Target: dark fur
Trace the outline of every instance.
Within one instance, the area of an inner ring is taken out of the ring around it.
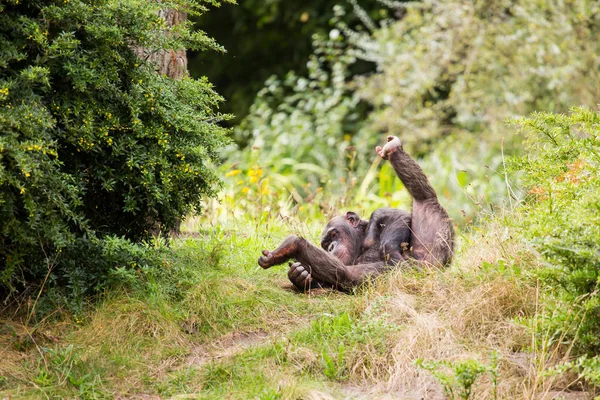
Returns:
[[[344,216],[336,217],[329,222],[323,231],[320,248],[308,243],[305,239],[292,235],[285,239],[281,246],[272,252],[264,251],[258,262],[264,269],[295,258],[296,263],[290,264],[289,279],[301,290],[314,287],[330,286],[345,289],[361,284],[368,276],[377,275],[390,266],[410,264],[415,265],[425,264],[440,267],[448,265],[452,260],[454,241],[454,229],[446,211],[439,203],[435,191],[420,167],[403,149],[398,138],[389,136],[387,145],[376,149],[377,153],[385,159],[389,159],[395,171],[413,198],[412,214],[401,210],[386,208],[376,210],[368,221],[362,220],[354,212],[349,212]]]

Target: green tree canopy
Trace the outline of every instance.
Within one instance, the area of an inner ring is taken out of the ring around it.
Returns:
[[[9,283],[18,275],[22,280],[42,249],[48,257],[77,238],[111,234],[139,240],[148,236],[150,229],[168,229],[191,210],[199,210],[201,197],[214,194],[219,181],[209,164],[226,140],[225,131],[217,125],[225,117],[216,111],[221,100],[206,78],[173,80],[155,73],[154,66],[137,57],[135,49],[143,48],[147,51],[191,49],[220,49],[211,38],[191,29],[191,22],[168,27],[160,16],[161,9],[172,8],[192,14],[204,12],[203,1],[83,0],[13,0],[0,3],[0,207],[0,265],[3,285]]]

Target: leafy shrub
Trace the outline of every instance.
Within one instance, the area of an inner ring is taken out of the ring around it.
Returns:
[[[184,215],[201,207],[201,196],[214,195],[219,181],[209,163],[216,158],[216,150],[226,142],[225,131],[216,124],[225,117],[214,111],[221,100],[206,79],[170,79],[154,72],[154,67],[137,56],[136,49],[143,48],[149,52],[165,49],[219,49],[214,42],[185,23],[169,28],[158,14],[162,7],[170,7],[193,14],[202,11],[201,1],[153,2],[135,0],[65,1],[39,0],[26,2],[14,0],[0,4],[0,131],[0,251],[1,285],[12,285],[17,281],[40,278],[35,265],[40,265],[42,253],[51,260],[59,249],[72,245],[76,238],[110,235],[124,236],[136,241],[148,237],[150,229],[168,230]]]
[[[574,108],[569,115],[546,113],[539,113],[515,121],[526,135],[525,154],[513,161],[512,168],[522,172],[523,183],[528,191],[522,209],[523,216],[520,224],[523,234],[541,254],[547,263],[538,273],[549,294],[546,300],[548,310],[537,323],[549,343],[573,342],[575,351],[593,356],[600,352],[600,341],[598,337],[600,330],[600,299],[598,295],[600,272],[600,116],[597,112],[584,108]],[[592,359],[585,361],[592,365],[599,361]]]

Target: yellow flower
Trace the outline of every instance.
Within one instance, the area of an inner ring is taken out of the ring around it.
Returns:
[[[263,180],[263,181],[261,184],[261,195],[266,195],[270,193],[269,188],[269,179],[267,178]]]
[[[242,193],[244,194],[248,194],[248,193],[250,190],[251,189],[247,187],[243,187],[245,188],[242,188]]]
[[[25,188],[21,188],[20,193],[21,195],[25,193]]]
[[[250,183],[254,183],[258,182],[259,178],[256,176],[251,176],[250,179]]]
[[[235,176],[241,173],[242,171],[238,169],[230,171],[224,176],[229,177]]]

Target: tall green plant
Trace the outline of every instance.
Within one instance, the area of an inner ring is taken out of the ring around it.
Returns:
[[[150,52],[165,49],[220,49],[212,40],[185,23],[169,27],[160,16],[160,9],[171,8],[194,14],[203,12],[202,0],[149,2],[138,0],[36,0],[30,1],[10,0],[0,3],[0,182],[0,284],[9,285],[15,280],[27,280],[41,254],[50,259],[77,237],[113,234],[137,240],[145,238],[153,228],[168,229],[190,211],[201,209],[201,196],[214,195],[219,182],[209,162],[216,159],[216,150],[226,142],[225,131],[217,125],[224,117],[216,111],[221,99],[206,79],[173,80],[155,73],[154,66],[136,56],[135,48],[143,48]]]
[[[438,381],[442,385],[444,393],[448,399],[452,400],[457,399],[469,400],[474,393],[475,384],[481,375],[487,374],[493,385],[493,399],[497,400],[498,355],[493,353],[489,365],[484,364],[474,359],[453,362],[445,360],[439,361],[426,361],[422,359],[415,360],[415,364],[419,367],[429,371]]]
[[[600,113],[584,108],[573,108],[570,114],[537,113],[515,121],[526,136],[524,156],[514,160],[512,168],[523,172],[522,179],[528,194],[524,201],[520,226],[524,235],[545,259],[546,265],[537,273],[549,294],[545,299],[548,310],[536,323],[550,343],[571,342],[575,351],[594,357],[600,350],[600,298],[599,294],[600,264]],[[598,358],[582,359],[582,365],[597,366]]]
[[[272,76],[259,93],[248,115],[235,132],[239,141],[248,143],[253,152],[239,153],[236,148],[228,153],[229,160],[246,170],[258,165],[280,176],[292,176],[298,180],[293,183],[298,190],[303,183],[310,182],[315,188],[330,181],[339,188],[348,170],[356,167],[355,153],[350,143],[353,133],[365,126],[360,119],[359,100],[348,88],[349,66],[356,60],[344,53],[343,47],[331,41],[315,38],[315,51],[308,63],[309,75],[305,78],[290,72],[283,80]],[[285,179],[274,179],[286,185]]]

